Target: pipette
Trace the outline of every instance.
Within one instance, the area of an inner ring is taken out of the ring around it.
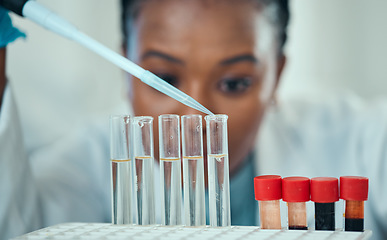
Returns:
[[[207,114],[212,115],[214,114],[191,97],[163,80],[151,72],[146,70],[124,57],[116,53],[95,40],[86,35],[80,31],[74,26],[67,21],[35,1],[21,0],[0,0],[0,6],[12,11],[21,16],[23,16],[48,29],[54,32],[78,43],[108,60],[122,69],[136,77],[146,84],[176,100],[190,107]]]

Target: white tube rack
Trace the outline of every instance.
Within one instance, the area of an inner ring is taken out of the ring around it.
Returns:
[[[263,230],[258,227],[252,226],[242,226],[220,227],[215,228],[207,226],[199,227],[173,226],[167,226],[153,225],[149,226],[127,225],[116,225],[104,223],[65,223],[45,228],[14,238],[18,240],[25,239],[56,239],[60,240],[69,239],[96,239],[100,240],[115,239],[146,239],[174,240],[181,239],[199,239],[203,240],[208,239],[213,240],[222,239],[220,240],[239,239],[271,239],[275,240],[308,239],[318,240],[350,239],[356,240],[369,239],[373,233],[369,230],[362,232],[346,232],[340,229],[332,231],[296,230]]]

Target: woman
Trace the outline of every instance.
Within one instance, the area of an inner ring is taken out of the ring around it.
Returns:
[[[360,152],[351,148],[361,145],[368,146],[363,135],[362,120],[349,125],[347,120],[357,117],[359,111],[353,111],[351,103],[331,114],[324,104],[312,109],[299,105],[293,109],[291,104],[281,104],[272,111],[268,107],[275,104],[275,95],[285,60],[282,49],[285,42],[288,11],[287,1],[251,0],[197,0],[193,1],[169,0],[146,0],[142,1],[123,1],[123,27],[125,34],[123,46],[128,58],[154,73],[193,97],[213,112],[228,115],[231,186],[232,225],[256,225],[256,203],[253,196],[253,176],[260,174],[269,174],[319,176],[363,175],[378,179],[381,185],[377,184],[371,179],[370,201],[366,206],[366,228],[374,230],[374,235],[381,237],[383,227],[376,228],[377,224],[385,227],[386,211],[380,201],[387,192],[380,186],[387,182],[382,170],[387,156],[383,151],[383,140],[387,134],[385,128],[367,131],[379,142],[371,147],[363,147]],[[10,132],[0,133],[0,139],[7,143],[9,154],[1,157],[1,179],[11,184],[1,185],[1,189],[7,197],[0,209],[1,222],[18,229],[12,234],[33,230],[36,226],[46,226],[61,222],[78,221],[96,222],[110,221],[110,185],[108,132],[97,128],[64,141],[71,144],[56,144],[28,161],[22,155],[15,161],[12,152],[21,152],[16,143],[21,142],[12,120],[18,117],[12,115],[12,99],[6,90],[0,121]],[[157,118],[160,114],[173,113],[181,115],[197,113],[140,82],[130,78],[130,97],[135,115],[149,115]],[[10,170],[20,176],[17,181],[11,181]],[[382,114],[375,126],[386,126]],[[259,130],[258,146],[254,143]],[[363,166],[366,159],[373,164]],[[375,153],[370,159],[369,152]],[[15,199],[23,199],[23,201],[11,201]],[[8,216],[15,216],[8,221]]]
[[[247,157],[253,153],[254,143],[264,111],[274,101],[276,88],[285,62],[283,48],[286,38],[286,29],[288,18],[288,7],[286,1],[168,1],[122,1],[124,38],[123,45],[128,58],[191,96],[213,112],[229,115],[229,139],[230,173],[233,178],[241,169],[252,165],[252,158]],[[181,115],[198,113],[137,80],[131,80],[130,97],[135,115],[144,115],[153,116],[155,120],[160,114],[171,113]],[[251,204],[239,206],[238,214],[232,211],[233,224],[250,225],[255,223],[255,207],[254,198],[245,200]],[[246,198],[253,191],[251,178],[255,175],[251,172],[243,177],[248,184],[243,194]],[[231,200],[232,204],[241,198],[240,194],[231,192]],[[157,146],[158,146],[157,127],[156,122],[154,132]],[[238,189],[232,185],[231,190]],[[207,168],[205,163],[205,173]]]

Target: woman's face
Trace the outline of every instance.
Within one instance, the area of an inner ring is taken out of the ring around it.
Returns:
[[[279,60],[277,47],[274,36],[274,28],[267,22],[260,9],[248,1],[186,1],[174,0],[154,1],[150,0],[143,4],[129,34],[128,57],[144,68],[154,73],[189,95],[216,114],[228,114],[229,150],[230,169],[231,175],[235,172],[252,149],[263,113],[274,94],[282,67],[283,58]],[[158,160],[158,116],[162,114],[202,114],[176,101],[146,85],[137,79],[132,79],[131,84],[131,99],[135,115],[154,116],[155,156]]]

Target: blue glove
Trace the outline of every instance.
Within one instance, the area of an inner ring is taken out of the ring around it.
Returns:
[[[0,8],[0,48],[4,47],[18,38],[21,37],[25,38],[27,36],[16,28],[14,27],[13,27],[11,19],[8,14],[8,11],[1,7]]]

